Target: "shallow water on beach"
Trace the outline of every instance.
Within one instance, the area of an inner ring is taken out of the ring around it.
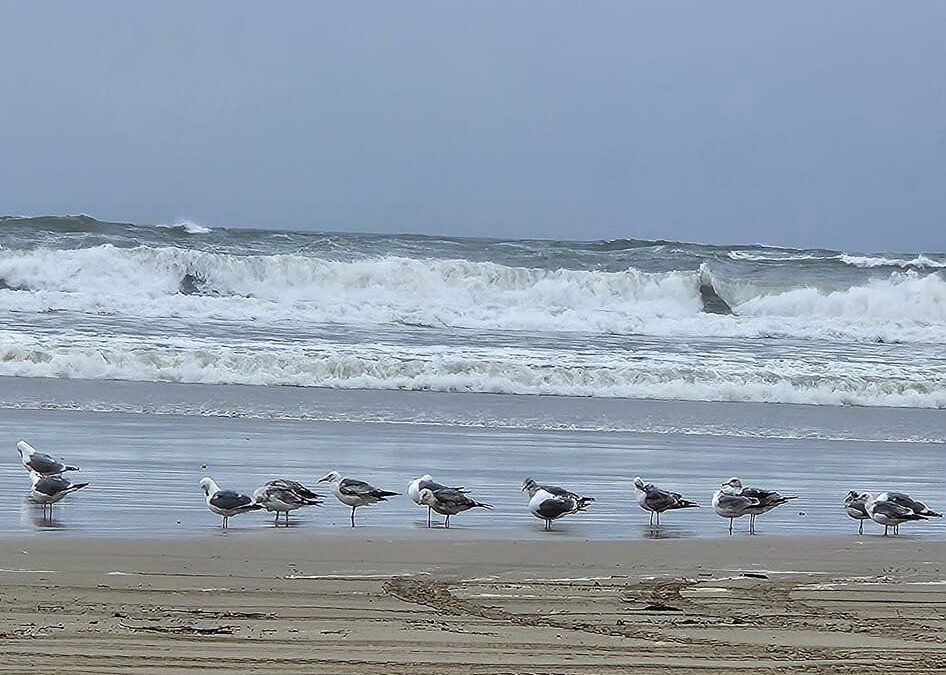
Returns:
[[[841,503],[846,490],[901,489],[937,508],[946,507],[944,414],[937,411],[890,410],[821,407],[657,402],[612,402],[610,407],[585,399],[429,394],[405,392],[339,392],[277,388],[243,388],[270,399],[270,414],[249,418],[224,415],[228,397],[239,394],[219,387],[98,383],[96,392],[80,390],[83,384],[7,379],[0,382],[0,446],[6,459],[0,465],[0,532],[132,536],[216,533],[220,518],[207,511],[197,482],[209,474],[223,487],[249,492],[270,478],[289,477],[312,484],[331,469],[403,493],[410,479],[427,471],[443,482],[465,486],[494,509],[456,515],[451,527],[480,537],[624,539],[725,536],[727,524],[710,509],[711,494],[721,481],[738,474],[748,484],[799,495],[799,499],[758,519],[759,535],[856,534],[857,524],[845,516]],[[25,501],[29,483],[13,446],[20,438],[82,467],[73,477],[93,484],[57,505],[53,521],[44,523],[40,508]],[[589,511],[557,521],[553,533],[542,532],[542,523],[529,515],[520,485],[527,475],[596,497]],[[704,508],[665,514],[660,532],[652,532],[632,495],[635,474],[700,502]],[[424,528],[425,513],[402,494],[386,503],[357,510],[358,526]],[[293,528],[346,528],[349,512],[322,486],[327,505],[294,513]],[[230,535],[273,526],[270,514],[252,513],[232,518]],[[904,527],[904,534],[937,537],[946,535],[946,524],[938,520]],[[304,403],[311,415],[285,420]],[[737,536],[744,536],[748,521],[737,521]],[[867,533],[880,534],[879,527],[868,523]],[[571,428],[552,428],[554,419]]]

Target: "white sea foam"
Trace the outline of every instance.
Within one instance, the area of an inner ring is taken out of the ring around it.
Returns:
[[[169,225],[165,224],[160,224],[157,227],[182,231],[188,234],[206,234],[212,232],[211,228],[201,225],[189,220],[181,220]]]
[[[898,363],[833,361],[830,355],[800,353],[797,357],[762,360],[753,356],[728,353],[666,353],[657,348],[647,352],[621,350],[588,352],[554,349],[323,343],[304,347],[277,343],[200,341],[192,338],[168,339],[159,344],[133,338],[67,336],[51,338],[8,331],[0,334],[0,375],[95,379],[115,379],[219,384],[284,385],[356,389],[391,389],[723,401],[754,401],[813,404],[946,408],[946,370],[913,365],[909,359]]]
[[[789,249],[755,250],[749,251],[741,249],[728,251],[727,256],[732,260],[755,262],[776,262],[837,261],[847,265],[863,268],[896,267],[907,269],[933,269],[946,268],[946,259],[940,258],[935,258],[922,254],[910,258],[898,257],[889,257],[881,255],[865,255],[841,253],[831,254],[808,253]]]
[[[728,252],[728,257],[734,260],[757,262],[786,262],[820,260],[829,260],[836,259],[838,256],[830,255],[820,255],[805,253],[789,249],[768,249],[764,251],[748,251],[739,249]]]
[[[341,261],[298,255],[235,255],[172,247],[119,247],[105,245],[75,250],[0,250],[0,277],[10,290],[0,291],[0,309],[28,312],[62,310],[145,319],[171,317],[184,321],[299,322],[311,325],[347,323],[355,326],[408,325],[483,330],[552,332],[572,331],[610,335],[644,334],[658,336],[839,338],[864,341],[907,342],[941,342],[946,332],[946,281],[939,273],[900,272],[849,288],[767,288],[746,280],[718,283],[718,290],[736,311],[737,317],[701,314],[698,271],[644,272],[634,269],[616,272],[516,267],[489,262],[411,258],[390,256]]]
[[[840,254],[837,259],[846,264],[864,268],[887,267],[895,267],[921,269],[927,269],[946,268],[946,259],[934,259],[922,254],[916,256],[912,258],[890,258],[882,256],[875,256]]]

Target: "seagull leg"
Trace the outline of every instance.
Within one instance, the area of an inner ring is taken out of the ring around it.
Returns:
[[[354,528],[355,526],[355,509],[358,508],[354,506],[352,507],[351,516],[351,527]]]
[[[729,534],[732,535],[733,531],[733,526],[734,518],[730,518],[729,529]]]
[[[656,524],[659,529],[660,523],[660,511],[656,512]]]
[[[221,529],[227,529],[227,522],[228,518],[227,516],[223,516]]]
[[[752,535],[754,534],[754,526],[755,514],[750,514],[749,529],[749,534]]]
[[[883,536],[888,536],[888,527],[887,525],[883,526],[885,527]]]
[[[275,515],[274,525],[278,527],[279,523],[279,511],[277,511],[276,510]]]
[[[431,507],[428,506],[428,514],[427,527],[430,528],[432,524],[431,521]]]
[[[650,527],[653,527],[654,523],[654,513],[652,510],[650,513],[649,523]]]
[[[861,535],[863,534],[863,519],[862,519],[860,520],[859,521],[859,527],[858,534]]]
[[[444,527],[447,529],[449,529],[449,522],[450,516],[448,515],[445,516]]]

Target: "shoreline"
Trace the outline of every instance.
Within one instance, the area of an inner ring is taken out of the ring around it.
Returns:
[[[271,422],[388,424],[407,427],[479,429],[510,432],[621,433],[691,436],[713,438],[754,438],[789,441],[832,440],[844,442],[946,444],[946,421],[941,409],[886,406],[826,405],[794,403],[594,397],[561,395],[423,391],[404,389],[356,389],[278,385],[214,384],[180,382],[0,376],[0,412],[119,414]]]
[[[622,542],[466,540],[425,541],[363,533],[367,537],[278,537],[273,532],[249,535],[175,539],[91,540],[0,538],[0,588],[6,609],[0,616],[0,672],[95,672],[166,673],[200,671],[398,675],[451,672],[463,675],[507,673],[628,673],[756,672],[766,668],[795,672],[929,673],[946,666],[941,607],[946,606],[946,542],[809,537]]]

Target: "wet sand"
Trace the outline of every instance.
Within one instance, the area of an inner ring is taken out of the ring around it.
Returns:
[[[468,533],[441,530],[406,536],[402,530],[366,529],[327,535],[277,530],[200,537],[150,538],[19,537],[0,542],[0,672],[104,673],[240,672],[397,674],[440,673],[668,673],[729,672],[932,673],[946,668],[946,543],[909,537],[769,537],[634,542],[555,539],[521,542],[473,539]]]
[[[381,505],[358,510],[358,524],[373,527],[401,527],[407,532],[425,528],[426,515],[403,494],[410,480],[428,471],[442,482],[467,486],[476,498],[495,506],[458,515],[450,524],[471,537],[543,539],[542,524],[529,514],[520,486],[527,475],[594,496],[594,507],[557,525],[558,538],[644,540],[654,536],[647,517],[634,500],[633,476],[679,491],[704,506],[666,515],[660,537],[713,537],[726,535],[727,521],[716,516],[710,507],[712,494],[721,481],[738,474],[749,484],[798,495],[798,499],[759,518],[758,531],[765,535],[847,535],[858,528],[844,513],[842,499],[848,490],[901,489],[936,508],[946,506],[946,485],[933,467],[943,467],[943,444],[870,442],[846,440],[717,437],[688,434],[475,428],[441,425],[251,419],[58,410],[0,410],[0,450],[6,453],[0,469],[0,537],[24,534],[122,537],[213,533],[220,519],[208,511],[197,483],[208,474],[224,487],[249,493],[269,479],[284,477],[303,481],[329,495],[324,508],[293,513],[293,523],[310,534],[329,534],[348,525],[349,511],[315,482],[332,469],[402,494]],[[82,467],[69,477],[92,485],[57,504],[54,520],[43,520],[41,507],[26,500],[30,480],[13,448],[23,436],[42,449]],[[242,532],[272,528],[270,514],[258,513],[235,518],[231,527]],[[937,519],[908,525],[910,535],[946,537],[946,524]],[[876,537],[883,528],[868,522],[864,531]],[[737,524],[742,537],[748,524],[744,521]]]

